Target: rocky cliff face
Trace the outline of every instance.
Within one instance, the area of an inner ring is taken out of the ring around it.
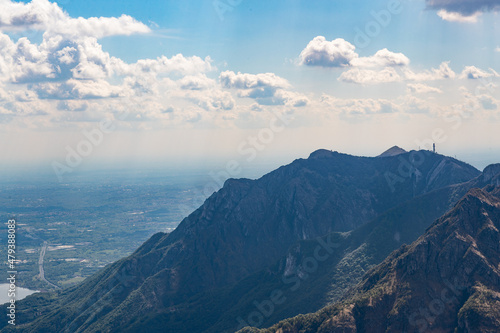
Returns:
[[[488,184],[494,186],[500,186],[500,164],[494,164],[487,166],[483,171],[482,175],[478,179],[477,181],[479,186],[484,184]]]
[[[473,189],[460,201],[452,211],[435,222],[423,236],[409,246],[404,246],[390,256],[381,264],[366,274],[361,283],[345,297],[344,301],[328,307],[316,313],[286,320],[267,330],[246,329],[241,332],[436,332],[500,332],[500,199],[481,189]]]
[[[176,322],[200,320],[200,331],[208,328],[200,318],[206,310],[193,311],[193,302],[202,302],[203,297],[209,297],[215,319],[221,314],[227,299],[220,298],[220,290],[235,284],[279,261],[297,241],[311,240],[329,233],[350,231],[369,222],[390,209],[418,196],[454,184],[469,181],[480,173],[473,167],[448,157],[428,152],[412,152],[384,158],[357,157],[319,149],[307,159],[297,160],[257,180],[239,179],[228,180],[222,189],[210,197],[203,205],[184,220],[174,232],[167,234],[160,233],[154,236],[132,255],[106,268],[77,287],[52,298],[41,294],[19,305],[20,321],[32,322],[18,330],[30,331],[87,332],[102,331],[123,332],[126,327],[145,327],[153,325],[174,329],[169,323],[177,317]],[[139,325],[148,313],[148,325]],[[30,306],[30,301],[37,304],[36,310]]]

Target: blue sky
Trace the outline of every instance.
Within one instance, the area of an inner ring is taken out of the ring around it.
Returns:
[[[350,153],[372,155],[392,144],[398,144],[407,149],[417,149],[422,140],[431,138],[436,130],[443,130],[445,139],[439,141],[441,152],[461,157],[482,166],[500,158],[491,152],[499,149],[500,96],[499,92],[500,26],[498,1],[426,0],[349,1],[345,0],[313,1],[253,1],[249,0],[191,1],[88,1],[66,0],[55,2],[40,0],[20,2],[1,0],[0,29],[0,151],[13,164],[50,166],[56,162],[73,170],[87,164],[116,164],[139,159],[146,164],[211,159],[222,163],[233,157],[253,164],[249,148],[258,151],[254,160],[289,159],[322,147],[333,148]],[[68,152],[85,146],[86,134],[98,129],[102,121],[111,121],[113,130],[96,143],[77,167],[68,167]],[[294,118],[283,131],[269,130],[270,123],[283,116]],[[272,138],[266,139],[263,135],[272,132]],[[252,144],[251,137],[257,137],[259,142]]]
[[[187,55],[211,56],[219,61],[227,61],[231,70],[250,71],[272,71],[283,66],[284,59],[297,57],[304,46],[315,36],[322,35],[328,39],[343,38],[352,42],[357,33],[356,28],[364,30],[367,23],[373,20],[372,11],[378,12],[387,8],[388,1],[315,1],[313,6],[310,1],[255,1],[243,0],[234,7],[225,2],[231,9],[221,9],[223,20],[221,20],[213,1],[148,1],[143,3],[136,1],[62,1],[61,6],[73,17],[116,16],[127,14],[149,25],[154,23],[158,25],[159,34],[165,37],[143,36],[120,38],[110,38],[101,42],[109,51],[131,62],[140,58],[181,53]],[[498,56],[495,52],[495,46],[500,43],[500,37],[491,27],[498,28],[497,15],[485,15],[475,24],[450,23],[439,18],[434,10],[426,9],[425,1],[401,1],[402,13],[391,17],[391,22],[363,51],[367,55],[385,47],[395,51],[402,52],[422,66],[438,65],[443,59],[449,60],[458,68],[469,64],[472,58],[477,66],[491,66],[498,64]],[[141,45],[132,51],[129,44],[124,44],[125,39]]]

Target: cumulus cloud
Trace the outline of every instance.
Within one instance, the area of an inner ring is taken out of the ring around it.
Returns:
[[[413,93],[421,94],[432,93],[437,93],[439,94],[444,93],[440,89],[423,84],[419,83],[409,83],[407,86],[409,91]]]
[[[63,111],[73,111],[78,112],[85,111],[87,110],[89,105],[87,101],[81,101],[65,100],[61,100],[57,105],[57,109]]]
[[[268,100],[268,105],[283,105],[297,107],[303,107],[309,104],[309,99],[302,94],[295,92],[281,89],[277,90],[272,99]],[[261,104],[267,104],[260,100]]]
[[[452,22],[471,23],[476,23],[480,14],[479,12],[474,13],[468,16],[465,16],[459,13],[455,12],[449,12],[444,9],[442,9],[437,12],[437,15],[441,18],[446,21]]]
[[[452,79],[456,77],[456,73],[449,67],[449,62],[444,62],[440,64],[439,68],[432,68],[431,70],[427,70],[420,72],[414,72],[408,68],[402,69],[403,73],[406,80],[413,81],[429,81],[445,79]]]
[[[474,66],[466,66],[462,72],[460,76],[460,78],[474,79],[480,79],[492,77],[498,77],[499,75],[497,72],[490,68],[490,72],[487,72],[480,69]]]
[[[354,68],[342,73],[338,79],[340,81],[351,83],[362,84],[377,84],[382,83],[397,82],[402,80],[402,77],[392,68],[388,67],[381,70],[374,70]]]
[[[352,59],[351,65],[355,67],[376,67],[399,66],[405,66],[409,65],[410,61],[403,53],[395,53],[390,51],[386,48],[378,51],[373,56],[356,58]]]
[[[500,3],[496,0],[426,0],[428,7],[434,9],[444,9],[451,12],[455,12],[460,13],[464,15],[470,15],[479,11],[496,11],[500,9]]]
[[[472,66],[466,67],[459,76],[450,68],[449,62],[442,62],[439,67],[421,71],[415,71],[410,68],[410,60],[402,53],[395,53],[385,48],[368,57],[360,57],[355,51],[355,46],[340,38],[328,42],[324,36],[316,36],[300,54],[300,64],[305,66],[336,67],[345,69],[338,78],[339,81],[365,85],[408,81],[421,82],[447,79],[464,78],[475,79],[499,76],[492,68],[489,73]],[[255,88],[251,91],[244,93],[245,96],[255,98],[268,98],[274,95],[278,84],[262,84],[258,86],[254,83]],[[224,75],[221,80],[225,86],[235,86],[238,79],[239,88],[249,88],[243,86],[249,82],[258,82],[257,77],[253,76],[246,78],[241,73],[235,74],[231,72],[232,76]],[[443,93],[439,89],[420,84],[408,85],[408,91],[418,93]],[[277,80],[275,76],[272,80],[268,78],[269,83]]]
[[[79,80],[71,79],[61,83],[56,83],[48,82],[37,84],[33,86],[39,97],[43,99],[57,99],[61,100],[68,99],[96,99],[114,97],[118,97],[122,94],[123,90],[121,87],[112,85],[108,82],[104,80]]]
[[[285,105],[299,107],[307,105],[309,101],[304,95],[288,90],[292,87],[287,80],[278,76],[273,73],[267,73],[253,74],[228,71],[224,71],[219,75],[220,82],[222,87],[228,89],[237,89],[238,97],[251,98],[261,105]]]
[[[139,33],[147,33],[151,30],[142,23],[127,15],[123,15],[117,18],[115,17],[108,18],[104,17],[78,18],[72,18],[55,3],[45,0],[34,0],[28,3],[16,2],[8,0],[1,0],[0,27],[3,31],[14,30],[42,30],[52,35],[59,35],[67,38],[90,37],[100,38],[117,35],[129,35]]]
[[[138,123],[162,124],[159,120],[175,124],[234,119],[238,118],[237,114],[244,112],[255,114],[269,106],[286,106],[282,109],[305,108],[304,114],[314,109],[318,102],[316,98],[296,92],[288,80],[273,73],[254,74],[228,71],[218,73],[211,58],[183,55],[165,56],[128,63],[105,52],[98,39],[107,36],[147,33],[150,28],[128,16],[112,18],[72,18],[55,4],[45,0],[35,0],[29,3],[1,0],[0,24],[0,34],[0,121],[10,121],[17,116],[37,117],[44,120],[43,124],[70,121],[97,121],[105,117],[116,117],[128,111],[128,120]],[[486,71],[469,66],[459,76],[454,73],[446,62],[435,69],[413,72],[410,68],[410,61],[404,54],[382,49],[370,56],[362,57],[357,54],[355,46],[341,38],[330,41],[319,35],[312,40],[300,54],[300,63],[305,66],[337,67],[345,70],[339,77],[340,81],[367,85],[371,84],[408,81],[408,91],[415,94],[442,93],[439,89],[417,82],[453,78],[485,78],[499,75],[492,70]],[[322,97],[322,106],[328,106],[342,114],[353,115],[389,114],[399,112],[429,112],[429,107],[425,100],[410,95],[403,103],[382,99],[339,99],[331,97]],[[475,99],[486,109],[495,109],[499,102],[485,95]],[[35,38],[12,39],[18,32],[29,29],[38,30],[42,33]]]
[[[483,12],[499,11],[500,7],[500,3],[496,0],[426,0],[427,6],[430,9],[438,10],[438,14],[443,20],[461,22],[476,22],[479,15]]]
[[[490,67],[489,71],[485,71],[474,66],[466,66],[460,74],[458,75],[451,69],[448,62],[442,62],[438,68],[416,72],[411,69],[407,66],[399,67],[387,67],[379,69],[351,68],[345,71],[339,76],[338,80],[343,82],[359,84],[375,84],[395,82],[421,82],[451,79],[480,79],[496,77],[500,77],[500,74]],[[442,93],[441,90],[422,84],[417,83],[413,84],[409,83],[407,87],[410,92],[421,93]]]
[[[460,90],[463,99],[461,103],[455,107],[470,113],[476,113],[479,111],[484,110],[489,111],[493,110],[497,110],[500,103],[500,101],[494,98],[494,97],[487,93],[487,89],[482,91],[476,88],[473,92],[465,87],[461,87]],[[494,91],[489,91],[490,94]]]
[[[105,85],[106,80],[123,78],[123,84],[131,89],[142,93],[155,91],[152,88],[165,77],[171,76],[175,79],[182,78],[181,86],[185,89],[202,89],[204,86],[215,83],[202,74],[213,70],[210,58],[188,57],[178,54],[170,58],[163,56],[153,59],[140,59],[136,63],[128,64],[104,51],[96,38],[88,37],[77,40],[66,39],[60,36],[52,37],[45,35],[43,41],[39,44],[34,44],[26,38],[22,38],[14,43],[7,35],[0,33],[0,46],[4,46],[0,55],[0,81],[19,84],[48,83],[37,85],[37,91],[43,92],[44,98],[76,98],[106,97],[117,96],[117,89],[108,94],[111,84]],[[64,88],[62,92],[56,94],[51,92],[56,86]],[[100,93],[92,93],[93,86],[105,89]]]
[[[425,100],[409,95],[410,96],[405,96],[405,97],[401,105],[402,110],[406,113],[417,114],[423,114],[430,113],[430,105]]]
[[[200,92],[195,90],[188,93],[187,98],[205,110],[208,111],[232,110],[235,105],[235,101],[230,92],[213,89],[212,90]]]
[[[213,70],[212,61],[210,57],[202,58],[196,56],[186,57],[181,54],[178,54],[170,58],[163,56],[153,59],[142,59],[131,65],[122,67],[123,72],[119,74],[125,75],[136,74],[146,74],[150,73],[157,74],[169,74],[182,76],[185,75],[190,75]]]
[[[355,51],[355,46],[343,39],[339,38],[332,41],[327,41],[325,37],[321,36],[317,36],[306,46],[299,56],[300,64],[308,66],[333,67],[377,67],[400,66],[406,66],[411,62],[404,54],[392,52],[385,48],[376,52],[373,56],[365,57],[360,57]]]
[[[179,82],[181,89],[188,90],[202,90],[207,89],[210,87],[215,86],[215,80],[208,78],[206,75],[203,74],[199,75],[190,75],[186,76],[179,80]]]
[[[341,38],[336,39],[328,42],[324,36],[318,36],[308,43],[308,44],[300,54],[300,62],[302,65],[328,67],[345,67],[350,66],[352,60],[358,57],[358,55],[355,51],[355,46]]]
[[[237,74],[232,71],[225,71],[220,74],[220,82],[224,88],[250,89],[265,88],[288,88],[292,85],[285,79],[278,76],[273,73],[266,73],[256,74],[242,73],[238,72]]]
[[[216,70],[210,57],[187,56],[179,54],[170,57],[160,56],[154,59],[140,59],[130,64],[104,51],[98,39],[107,36],[126,35],[150,32],[147,26],[126,15],[108,18],[72,18],[57,5],[46,0],[37,0],[27,3],[0,0],[1,10],[0,17],[0,106],[4,111],[4,120],[12,117],[35,116],[48,115],[39,124],[60,124],[73,121],[98,121],[104,117],[121,117],[121,114],[128,113],[124,126],[130,121],[145,123],[155,120],[167,120],[171,123],[195,122],[212,117],[202,115],[207,111],[214,111],[222,117],[231,117],[231,110],[235,109],[236,102],[232,91],[227,91],[212,78],[208,77],[209,73]],[[285,104],[302,105],[306,102],[299,96],[285,90],[292,86],[287,81],[269,73],[257,75],[254,84],[251,76],[244,77],[245,85],[254,89],[271,87],[275,101]],[[35,38],[25,37],[15,40],[10,35],[33,30],[39,31]],[[238,86],[241,80],[236,75],[233,85]],[[253,89],[242,89],[249,92]]]

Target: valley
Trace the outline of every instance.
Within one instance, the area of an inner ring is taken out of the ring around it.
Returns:
[[[173,230],[192,205],[191,201],[203,202],[198,188],[202,188],[209,179],[208,172],[197,171],[193,174],[181,175],[158,174],[137,176],[126,173],[117,173],[105,178],[101,175],[90,174],[68,179],[68,183],[47,182],[42,179],[33,181],[0,181],[0,200],[3,204],[0,208],[1,216],[13,216],[17,219],[19,252],[17,267],[19,271],[19,287],[47,291],[74,286],[103,267],[130,254],[155,232]],[[6,233],[0,233],[0,241],[6,241]],[[0,278],[6,279],[6,270],[1,270]],[[0,248],[0,255],[6,255],[4,248]]]

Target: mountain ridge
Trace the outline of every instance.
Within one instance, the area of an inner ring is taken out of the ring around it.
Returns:
[[[246,328],[239,332],[265,333],[274,332],[286,333],[299,332],[402,332],[439,332],[456,330],[460,332],[497,332],[500,328],[500,271],[498,267],[500,262],[500,199],[482,189],[474,188],[465,195],[450,212],[439,219],[428,228],[427,232],[412,244],[403,246],[394,252],[378,266],[368,272],[363,279],[341,302],[308,315],[302,315],[288,319],[268,329],[258,330],[254,328]]]

